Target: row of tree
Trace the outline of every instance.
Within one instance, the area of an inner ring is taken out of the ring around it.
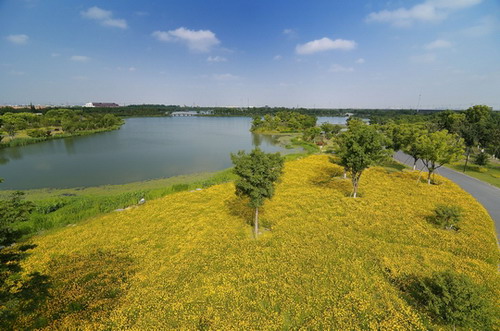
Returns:
[[[260,116],[253,117],[251,132],[264,132],[268,131],[289,132],[303,131],[316,126],[317,118],[316,116],[302,114],[297,112],[283,111],[284,112],[279,112],[274,115],[266,114],[263,118]]]

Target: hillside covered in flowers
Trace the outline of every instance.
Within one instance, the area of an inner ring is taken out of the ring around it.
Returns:
[[[319,155],[287,163],[273,200],[267,201],[261,211],[262,234],[257,241],[251,235],[252,210],[234,194],[234,183],[222,184],[198,191],[177,193],[125,211],[115,212],[33,238],[31,242],[37,246],[23,263],[26,273],[37,271],[50,277],[49,300],[17,321],[16,328],[31,326],[50,329],[131,329],[142,330],[165,329],[336,329],[341,330],[364,329],[416,330],[437,326],[410,300],[400,286],[414,277],[428,276],[437,271],[451,270],[469,276],[474,282],[487,288],[490,302],[500,306],[499,254],[492,220],[482,206],[452,182],[439,177],[440,185],[429,185],[420,181],[418,172],[371,168],[361,178],[359,198],[350,198],[351,181],[342,177],[342,168],[329,162],[328,156]],[[429,223],[437,204],[463,206],[463,216],[459,231],[446,230]]]

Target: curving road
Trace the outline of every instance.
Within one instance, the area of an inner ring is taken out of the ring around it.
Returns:
[[[487,210],[494,221],[497,235],[497,243],[500,236],[500,189],[494,186],[462,173],[450,169],[445,167],[441,167],[435,172],[453,181],[479,201]],[[408,155],[400,151],[399,151],[392,156],[399,162],[412,166],[413,166],[413,159]],[[424,168],[423,163],[419,160],[417,164],[417,168],[420,169]]]

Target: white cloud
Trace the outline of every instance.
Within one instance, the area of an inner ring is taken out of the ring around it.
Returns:
[[[17,34],[15,35],[10,35],[6,37],[7,40],[15,44],[22,45],[27,43],[30,37],[24,34]]]
[[[131,72],[133,72],[137,70],[135,67],[130,67],[127,69]]]
[[[277,55],[272,58],[277,61],[278,61],[283,59],[284,58],[280,55]]]
[[[296,47],[296,53],[303,55],[312,54],[319,52],[337,49],[342,50],[350,50],[354,49],[357,45],[355,41],[349,40],[340,39],[332,40],[328,38],[324,37],[324,38],[316,40],[311,41],[304,44],[298,45]]]
[[[25,72],[13,70],[12,69],[9,73],[12,75],[19,76],[25,75]]]
[[[78,55],[74,55],[69,58],[73,61],[78,62],[88,62],[90,59],[90,57],[86,56]]]
[[[116,27],[120,28],[125,29],[127,28],[127,24],[125,20],[123,19],[106,19],[101,22],[102,25],[107,26]]]
[[[366,19],[367,22],[379,22],[388,23],[394,26],[401,27],[407,27],[418,21],[426,22],[439,21],[446,19],[450,12],[455,10],[464,9],[478,4],[483,0],[428,0],[421,3],[417,4],[410,8],[400,8],[393,10],[384,10],[377,12],[373,12],[368,15]]]
[[[175,30],[165,31],[154,31],[151,35],[157,39],[157,40],[167,42],[180,42],[186,44],[188,48],[192,51],[199,52],[209,52],[212,48],[220,43],[215,34],[209,30],[191,30],[181,27]]]
[[[282,32],[287,38],[292,39],[296,38],[297,36],[297,31],[295,29],[287,28],[288,29],[284,29]]]
[[[364,64],[366,62],[364,58],[358,58],[355,62],[355,63],[360,64]]]
[[[59,53],[53,52],[52,54],[51,52],[51,57],[58,57],[61,55]]]
[[[172,39],[169,32],[161,31],[154,31],[152,34],[152,36],[156,38],[157,40],[162,41],[172,41]]]
[[[410,57],[410,61],[414,63],[427,64],[432,63],[436,61],[436,55],[432,53],[428,53],[424,54],[416,55]]]
[[[81,14],[84,17],[89,19],[100,20],[104,20],[112,17],[112,12],[107,10],[102,9],[98,7],[95,6],[90,8],[86,11],[82,11]]]
[[[226,74],[215,74],[211,77],[214,79],[218,81],[229,81],[238,80],[240,77],[233,75],[229,73],[224,73]]]
[[[497,20],[496,19],[490,16],[485,16],[487,17],[483,17],[477,25],[471,26],[466,28],[461,31],[463,35],[474,38],[481,37],[487,35],[491,33],[497,29],[498,30],[499,29]]]
[[[431,50],[437,49],[450,48],[452,45],[452,43],[446,40],[438,39],[426,45],[425,46],[426,49]]]
[[[219,56],[213,56],[215,57],[210,56],[207,58],[207,62],[215,63],[220,62],[226,62],[227,60],[227,58]]]
[[[329,71],[332,72],[337,72],[335,73],[342,72],[353,72],[354,70],[354,68],[350,67],[345,67],[338,64],[334,64],[330,67]]]
[[[101,25],[106,26],[115,27],[123,29],[127,29],[127,24],[126,20],[122,19],[114,18],[112,12],[107,10],[102,9],[98,7],[94,6],[85,11],[81,12],[82,17],[98,21]]]

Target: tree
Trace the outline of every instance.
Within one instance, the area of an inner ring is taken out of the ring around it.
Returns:
[[[430,184],[432,176],[436,170],[445,164],[458,160],[459,160],[463,153],[464,147],[463,139],[460,138],[455,135],[449,134],[446,130],[442,130],[422,135],[417,139],[417,144],[420,157],[428,171],[428,184]]]
[[[486,291],[481,287],[472,282],[468,276],[447,271],[445,272],[436,273],[430,277],[423,278],[413,284],[411,291],[412,296],[416,299],[417,303],[427,310],[433,318],[439,322],[455,326],[470,328],[478,330],[489,330],[492,326],[492,317],[495,312],[494,309],[485,297]]]
[[[469,108],[465,111],[465,118],[461,127],[460,133],[464,141],[466,149],[466,158],[463,171],[466,171],[472,148],[479,144],[483,149],[488,144],[489,136],[488,128],[491,118],[492,108],[484,105],[476,105]]]
[[[449,133],[459,134],[461,126],[462,126],[465,119],[465,114],[456,112],[451,110],[445,110],[447,111],[439,112],[436,116],[436,123],[439,130],[446,129]]]
[[[0,246],[6,246],[11,244],[20,237],[20,233],[12,229],[12,224],[27,221],[31,212],[34,207],[33,203],[29,201],[23,201],[24,196],[24,192],[18,191],[12,193],[9,200],[0,201]]]
[[[361,121],[352,119],[354,120],[349,121],[348,130],[342,134],[340,138],[338,154],[340,158],[340,163],[351,176],[353,188],[353,197],[357,196],[360,177],[365,169],[387,158],[390,154],[390,150],[385,148],[388,142],[386,137],[372,126],[366,124]]]
[[[265,153],[257,148],[247,155],[244,151],[240,151],[236,154],[231,154],[232,163],[235,165],[234,172],[239,178],[235,181],[236,193],[240,197],[244,196],[249,198],[249,206],[255,208],[254,229],[255,238],[257,238],[259,230],[258,219],[258,215],[259,207],[261,207],[266,199],[271,199],[274,194],[274,185],[281,175],[283,170],[284,162],[284,158],[278,153],[271,154]]]
[[[320,127],[321,129],[324,133],[327,138],[328,139],[329,139],[333,136],[337,135],[341,131],[342,127],[341,125],[328,123],[329,122],[323,122]]]
[[[312,142],[316,142],[316,139],[320,136],[321,132],[321,129],[318,127],[313,127],[305,130],[303,134],[303,138],[305,141]]]
[[[487,149],[492,156],[496,158],[500,158],[500,116],[496,116],[498,117],[493,121],[492,120],[490,132],[489,134],[490,138],[487,148]]]

